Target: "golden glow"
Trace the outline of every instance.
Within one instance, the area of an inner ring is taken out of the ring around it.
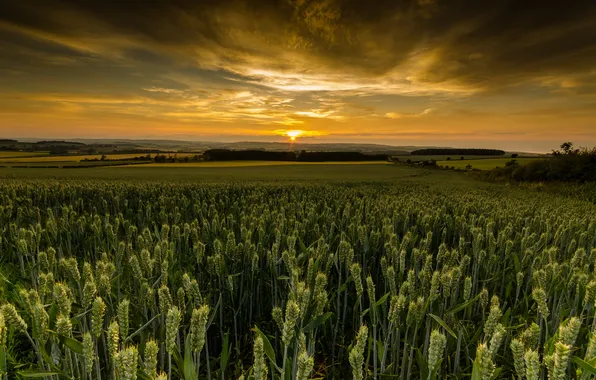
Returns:
[[[297,137],[298,137],[304,134],[304,131],[300,130],[289,130],[291,131],[287,131],[286,134],[290,139],[291,141],[295,141]]]

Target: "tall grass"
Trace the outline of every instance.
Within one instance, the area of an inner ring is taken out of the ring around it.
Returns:
[[[3,379],[33,376],[49,379],[295,379],[328,378],[381,379],[500,378],[539,379],[590,378],[596,374],[595,312],[596,208],[591,204],[546,194],[537,200],[531,192],[498,188],[447,188],[415,182],[403,182],[391,187],[368,184],[341,186],[285,184],[205,185],[152,182],[14,181],[0,183],[1,268],[0,369]]]

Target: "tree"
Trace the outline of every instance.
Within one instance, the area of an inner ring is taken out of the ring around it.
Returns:
[[[565,154],[570,154],[573,148],[573,143],[571,142],[563,142],[560,147]]]
[[[511,156],[511,158],[517,158],[518,156],[518,154],[517,153],[513,153]]]
[[[574,149],[574,146],[572,142],[565,142],[560,145],[561,150],[553,150],[552,153],[554,156],[567,155],[575,155],[579,154],[580,150],[581,149]]]

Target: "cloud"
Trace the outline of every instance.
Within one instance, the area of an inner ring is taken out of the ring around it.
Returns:
[[[32,3],[10,1],[0,28],[64,45],[72,49],[113,59],[131,58],[134,50],[150,51],[209,70],[223,70],[237,75],[250,83],[288,91],[364,91],[395,94],[425,95],[470,93],[533,80],[539,76],[581,72],[591,69],[596,58],[596,4],[592,1],[580,0],[571,7],[561,7],[555,2],[526,3],[512,2],[479,3],[470,0],[397,2],[385,0],[364,2],[353,0],[293,1],[273,3],[269,1],[209,1],[181,2],[155,1],[150,5],[132,1],[116,5],[96,0],[80,2],[46,0]]]
[[[385,117],[391,119],[399,119],[417,117],[423,116],[428,114],[432,112],[434,110],[430,108],[429,108],[419,113],[406,113],[390,112],[385,114]]]
[[[279,0],[165,0],[112,2],[103,0],[7,0],[0,16],[0,74],[0,110],[25,120],[37,115],[41,124],[49,109],[73,117],[113,120],[124,117],[155,121],[163,132],[173,124],[195,125],[198,130],[221,123],[220,133],[229,133],[232,129],[273,130],[287,126],[329,134],[340,129],[347,133],[390,135],[403,126],[416,125],[415,130],[435,131],[439,122],[458,132],[472,120],[479,128],[498,130],[504,118],[541,118],[556,104],[559,118],[572,117],[578,128],[588,134],[596,115],[589,107],[596,94],[596,1],[578,0],[566,8],[556,2],[445,0]]]

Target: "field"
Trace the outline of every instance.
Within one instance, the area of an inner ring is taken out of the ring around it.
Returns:
[[[102,156],[101,154],[97,155],[56,155],[40,154],[24,152],[0,152],[0,163],[22,164],[27,163],[43,163],[48,164],[52,163],[77,162],[87,160],[100,160]],[[147,155],[144,153],[135,153],[133,154],[106,154],[105,156],[107,160],[124,160]],[[180,158],[194,156],[199,153],[180,153],[176,156]],[[163,153],[167,156],[174,156],[174,153]],[[156,155],[154,152],[151,157]]]
[[[590,379],[596,372],[595,300],[596,296],[596,205],[567,196],[481,182],[459,173],[397,165],[320,164],[308,165],[231,167],[144,167],[68,169],[0,169],[0,305],[0,378],[91,379],[457,379]]]
[[[342,162],[307,162],[285,161],[243,161],[211,161],[201,162],[179,163],[161,163],[145,164],[142,166],[151,167],[166,167],[189,168],[213,168],[236,167],[267,166],[283,166],[306,165],[390,165],[393,163],[382,161],[371,161],[349,162],[348,161]]]
[[[490,158],[486,159],[455,160],[443,161],[437,161],[437,165],[444,166],[453,167],[457,169],[466,169],[466,165],[471,165],[473,169],[485,170],[489,170],[493,169],[497,167],[505,167],[506,163],[512,160],[511,158]],[[533,161],[542,159],[544,158],[535,158],[523,157],[514,159],[521,165],[523,165]]]
[[[191,164],[178,164],[171,167],[159,164],[155,166],[144,165],[132,166],[71,169],[24,168],[0,168],[0,178],[96,179],[165,180],[180,182],[191,181],[211,182],[218,181],[290,181],[294,182],[307,181],[326,181],[347,182],[370,181],[390,181],[415,178],[433,181],[461,181],[466,179],[461,176],[455,176],[449,172],[445,171],[414,168],[404,165],[388,165],[384,163],[371,164],[367,165],[345,163],[340,165],[328,163],[310,164],[239,166],[216,167],[198,166]]]
[[[439,161],[446,161],[449,157],[451,158],[450,162],[453,161],[461,161],[461,157],[463,157],[463,160],[472,160],[491,159],[495,159],[495,155],[488,155],[484,156],[480,155],[466,155],[462,156],[456,155],[405,155],[401,156],[393,156],[401,161],[405,161],[409,159],[413,161],[426,161],[430,160]],[[510,159],[508,154],[508,156],[498,158],[505,158]]]
[[[0,159],[21,159],[31,157],[38,157],[45,156],[49,154],[49,152],[30,152],[8,151],[0,151]]]

